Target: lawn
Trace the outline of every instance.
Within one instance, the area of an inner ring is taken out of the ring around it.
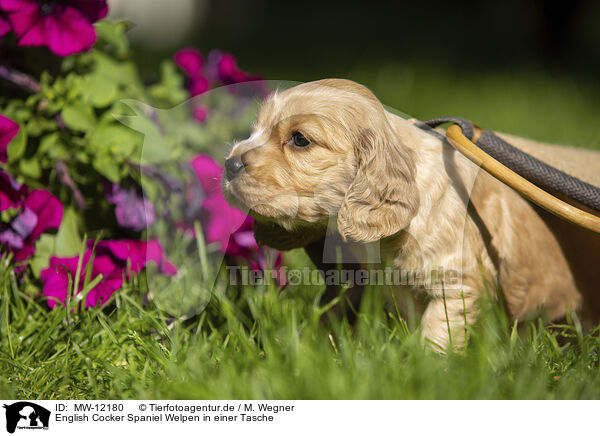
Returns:
[[[280,290],[273,282],[260,286],[228,286],[225,272],[209,291],[175,282],[175,293],[209,292],[210,302],[199,314],[174,316],[156,296],[147,292],[143,275],[127,282],[104,307],[84,310],[49,309],[39,294],[39,282],[18,280],[4,257],[0,266],[0,397],[27,399],[181,398],[306,399],[557,399],[600,398],[599,332],[581,332],[576,321],[567,325],[545,326],[536,320],[515,325],[506,318],[500,304],[484,298],[480,322],[471,330],[468,347],[459,353],[437,354],[422,347],[417,319],[403,319],[385,303],[388,289],[374,288],[366,291],[355,325],[335,316],[318,302],[323,289],[318,286],[288,286]],[[446,115],[465,116],[483,126],[548,141],[600,149],[600,98],[592,83],[548,75],[538,71],[461,74],[417,64],[356,68],[347,77],[368,85],[385,104],[416,117],[429,118]],[[310,264],[302,252],[296,251],[286,255],[285,264],[300,267]],[[189,261],[201,264],[202,256]]]

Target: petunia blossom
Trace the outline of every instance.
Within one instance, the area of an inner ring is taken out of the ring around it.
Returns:
[[[10,22],[6,16],[1,12],[0,13],[0,37],[1,37],[8,33],[12,28]]]
[[[100,255],[108,254],[129,277],[129,272],[137,274],[151,261],[157,265],[161,273],[167,275],[173,275],[177,273],[176,267],[168,261],[160,244],[156,238],[148,241],[126,240],[117,240],[101,241],[96,244],[96,252]],[[88,248],[93,248],[93,241],[87,241]]]
[[[92,23],[106,16],[108,10],[106,0],[47,0],[43,1],[35,0],[0,0],[0,10],[8,19],[13,30],[17,36],[19,46],[47,46],[55,55],[66,56],[90,49],[96,41],[96,34]]]
[[[48,297],[47,302],[50,308],[54,308],[59,302],[65,303],[69,289],[69,285],[73,286],[75,279],[79,256],[65,258],[51,257],[49,267],[41,271],[40,275],[43,285],[43,294]],[[123,276],[121,270],[109,255],[98,255],[94,257],[90,275],[87,282],[94,280],[101,273],[103,279],[86,295],[85,307],[94,306],[105,303],[115,291],[121,288],[123,283]],[[84,253],[77,294],[82,291],[86,282],[89,264],[93,252],[89,250]]]
[[[221,53],[217,61],[217,74],[220,81],[225,84],[230,84],[241,83],[260,79],[260,77],[252,75],[240,69],[237,64],[237,61],[234,56],[228,53]]]
[[[3,251],[9,251],[14,253],[14,260],[18,262],[25,260],[32,256],[35,251],[35,243],[41,234],[51,229],[58,229],[62,220],[63,208],[59,200],[47,190],[37,190],[29,191],[28,187],[18,183],[7,173],[0,171],[0,211],[4,216],[4,220],[0,224],[0,257]]]
[[[89,291],[86,297],[85,307],[95,306],[106,303],[115,292],[122,287],[124,278],[130,279],[133,274],[139,274],[146,265],[151,261],[157,264],[161,273],[167,275],[173,275],[177,273],[177,269],[168,261],[160,244],[157,240],[144,241],[130,240],[119,240],[101,241],[96,244],[94,250],[94,241],[89,240],[82,261],[82,265],[77,293],[83,290],[85,282],[90,282],[102,273],[101,281]],[[48,298],[47,303],[53,309],[59,300],[62,304],[66,301],[70,282],[73,287],[77,270],[78,256],[63,258],[51,257],[49,267],[41,271],[41,279],[43,283],[43,293]],[[87,278],[90,260],[91,262],[91,275]]]
[[[0,114],[0,162],[7,162],[8,155],[7,154],[8,145],[17,134],[19,130],[19,125],[12,120]],[[0,18],[0,31],[2,27],[1,17]],[[0,35],[1,37],[1,30]]]
[[[218,243],[221,252],[233,255],[239,255],[248,251],[241,245],[237,244],[232,235],[249,229],[253,220],[241,211],[228,205],[222,194],[221,187],[222,168],[212,157],[205,155],[200,155],[192,159],[191,164],[204,195],[201,207],[202,215],[202,223],[207,243]]]
[[[201,53],[197,49],[193,48],[184,48],[175,53],[173,60],[178,67],[189,77],[196,77],[201,75],[202,69],[204,63],[204,59]]]
[[[269,263],[268,258],[273,256],[274,260],[272,267],[276,270],[280,268],[282,262],[281,253],[266,247],[258,247],[252,229],[253,219],[241,211],[230,206],[222,195],[221,186],[222,168],[212,157],[205,155],[199,155],[190,162],[196,176],[197,184],[191,183],[188,188],[192,190],[201,190],[202,194],[188,194],[187,199],[188,203],[195,203],[189,205],[187,210],[196,211],[194,216],[187,215],[188,225],[179,223],[178,227],[191,230],[192,220],[200,220],[202,225],[205,238],[208,243],[217,243],[221,252],[231,257],[244,259],[253,270],[265,269]]]

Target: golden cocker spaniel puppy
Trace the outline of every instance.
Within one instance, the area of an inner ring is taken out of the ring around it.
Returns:
[[[304,84],[273,94],[262,104],[251,137],[235,144],[226,162],[223,186],[225,196],[232,205],[248,211],[255,219],[255,236],[259,242],[283,250],[299,247],[321,247],[329,232],[355,244],[377,244],[376,265],[416,272],[423,280],[400,287],[424,291],[428,301],[422,317],[423,336],[443,347],[448,345],[451,336],[456,345],[464,341],[465,322],[472,323],[477,315],[476,300],[485,289],[502,291],[510,315],[517,320],[541,312],[547,320],[562,318],[571,310],[582,309],[582,295],[592,295],[585,306],[596,314],[600,305],[596,256],[586,260],[586,252],[600,253],[600,241],[598,236],[576,230],[575,236],[569,234],[573,226],[560,222],[532,205],[454,150],[441,139],[416,127],[414,123],[388,112],[367,88],[349,80],[329,79]],[[433,282],[432,270],[455,271],[458,275],[457,287]]]

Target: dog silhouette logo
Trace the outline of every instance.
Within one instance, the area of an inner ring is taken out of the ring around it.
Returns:
[[[21,401],[23,402],[17,402],[10,405],[2,405],[6,410],[6,428],[9,433],[14,433],[17,428],[22,429],[48,429],[51,412],[43,407],[31,402]]]

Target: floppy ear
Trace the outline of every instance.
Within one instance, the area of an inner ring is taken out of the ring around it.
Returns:
[[[301,229],[290,231],[286,230],[281,226],[273,222],[264,222],[255,219],[253,225],[253,229],[256,242],[260,245],[266,245],[278,250],[285,251],[297,248],[303,247],[319,239],[324,237],[324,233],[316,231]]]
[[[355,146],[355,151],[357,162],[357,172],[354,180],[348,190],[338,214],[338,229],[343,239],[364,242],[371,242],[394,234],[407,227],[417,210],[419,202],[415,181],[412,152],[401,144],[386,119],[383,127],[376,130],[366,129],[362,131]]]

